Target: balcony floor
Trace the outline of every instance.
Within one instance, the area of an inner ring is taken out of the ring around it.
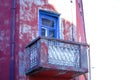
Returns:
[[[37,78],[37,77],[40,78],[41,76],[42,78],[46,78],[47,77],[47,78],[57,78],[57,80],[60,79],[60,80],[69,80],[81,74],[79,72],[75,72],[76,71],[56,70],[56,69],[48,69],[48,68],[38,68],[38,69],[36,69],[37,70],[32,71],[27,74],[31,75],[32,77],[36,77]],[[82,73],[81,73],[82,74]],[[48,80],[48,79],[47,80]]]

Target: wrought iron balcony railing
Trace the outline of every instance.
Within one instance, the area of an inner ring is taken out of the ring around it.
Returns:
[[[69,78],[71,78],[78,75],[88,72],[88,52],[89,46],[87,44],[83,44],[70,41],[66,41],[58,39],[48,38],[42,37],[38,37],[26,46],[25,50],[26,60],[26,74],[31,75],[42,75],[47,76],[45,75],[50,74],[49,77],[53,77],[55,76],[60,77],[58,76]],[[56,73],[54,73],[52,75],[52,71]],[[50,72],[51,70],[51,74]]]

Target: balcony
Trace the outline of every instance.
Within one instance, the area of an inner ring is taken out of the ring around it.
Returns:
[[[43,37],[38,37],[27,45],[25,49],[26,65],[25,67],[26,73],[29,76],[39,77],[42,76],[49,77],[64,78],[69,79],[88,72],[88,54],[89,46],[87,44],[83,44],[70,41],[66,41],[58,39],[49,38]]]

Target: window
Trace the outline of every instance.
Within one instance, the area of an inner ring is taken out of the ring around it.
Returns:
[[[59,38],[59,14],[47,11],[43,10],[40,10],[40,12],[39,17],[40,15],[39,20],[40,20],[39,23],[40,24],[39,27],[39,32],[40,36],[42,36],[54,38]]]

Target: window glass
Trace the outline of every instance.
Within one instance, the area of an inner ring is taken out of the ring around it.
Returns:
[[[46,29],[42,28],[41,30],[41,34],[42,36],[46,36]]]
[[[54,27],[54,21],[46,18],[42,18],[42,25],[49,26],[50,27]]]
[[[55,30],[50,30],[49,33],[49,37],[55,37]]]

